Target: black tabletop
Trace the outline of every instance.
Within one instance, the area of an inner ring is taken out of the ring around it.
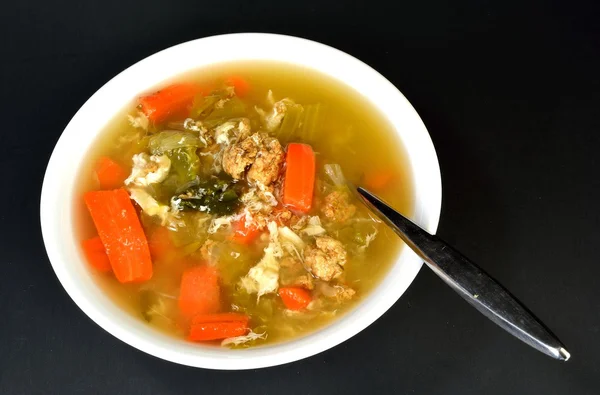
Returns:
[[[344,5],[339,1],[189,1],[182,3],[147,0],[131,5],[121,0],[55,2],[22,0],[3,3],[0,27],[0,113],[3,117],[0,141],[0,180],[4,189],[0,195],[0,394],[319,394],[323,393],[476,394],[596,394],[600,387],[600,263],[598,259],[600,182],[598,160],[600,144],[600,12],[593,2],[529,2],[492,0],[391,2],[357,1]],[[121,70],[155,52],[181,42],[214,34],[249,31],[277,32],[309,38],[344,50],[379,70],[408,97],[427,125],[439,156],[443,180],[443,210],[438,233],[501,281],[557,334],[573,355],[568,363],[558,363],[515,340],[470,307],[425,267],[403,297],[378,321],[352,339],[320,355],[288,365],[254,371],[226,372],[188,368],[159,360],[122,343],[97,326],[75,306],[54,275],[44,249],[39,226],[39,197],[44,170],[53,146],[71,117],[90,95]]]

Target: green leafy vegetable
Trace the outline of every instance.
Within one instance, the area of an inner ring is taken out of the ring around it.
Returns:
[[[173,206],[182,211],[198,211],[220,215],[227,215],[232,213],[239,207],[240,203],[239,197],[241,193],[239,184],[234,183],[230,178],[228,179],[223,176],[219,177],[214,176],[207,180],[199,182],[182,193],[172,197],[171,201]]]

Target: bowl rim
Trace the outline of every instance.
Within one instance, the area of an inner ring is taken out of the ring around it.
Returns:
[[[383,279],[368,296],[350,311],[327,326],[295,340],[243,350],[221,350],[217,348],[186,343],[162,334],[126,313],[91,284],[92,277],[85,265],[74,265],[74,260],[83,261],[73,242],[73,223],[69,209],[72,203],[65,203],[65,194],[72,198],[74,191],[73,164],[69,154],[72,147],[78,143],[91,145],[98,133],[112,117],[139,93],[154,85],[186,71],[220,63],[215,59],[165,75],[161,80],[154,76],[155,84],[148,84],[150,71],[160,74],[165,70],[170,70],[166,60],[178,56],[187,64],[193,64],[195,57],[185,55],[201,49],[227,61],[258,60],[289,61],[329,75],[354,89],[367,98],[396,129],[401,124],[411,131],[410,137],[420,148],[418,155],[410,151],[401,132],[397,131],[409,157],[415,192],[415,222],[430,232],[435,233],[439,222],[442,198],[441,175],[437,155],[429,134],[417,112],[399,90],[377,71],[351,55],[321,43],[297,37],[266,33],[236,33],[201,38],[173,46],[149,56],[119,73],[94,93],[75,114],[59,138],[48,163],[42,186],[40,204],[40,219],[44,244],[53,269],[63,287],[79,308],[102,328],[124,342],[150,355],[173,362],[194,367],[228,370],[254,369],[289,363],[320,353],[341,343],[360,332],[381,316],[398,300],[415,278],[423,263],[409,248],[403,248],[396,262]],[[255,48],[260,56],[242,57],[224,53],[223,48],[234,48],[243,53]],[[118,96],[123,85],[133,94],[126,97]],[[97,122],[89,127],[96,132],[81,133],[81,129],[89,126],[90,119]],[[378,93],[393,100],[374,102]],[[284,49],[272,54],[269,45]],[[107,117],[100,115],[97,120],[91,114],[113,114]],[[345,66],[334,70],[332,64]],[[312,54],[304,59],[300,54]],[[420,181],[426,191],[419,189]]]

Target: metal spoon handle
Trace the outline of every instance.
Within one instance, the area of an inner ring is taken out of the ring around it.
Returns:
[[[541,352],[556,359],[565,361],[569,359],[570,355],[560,341],[513,296],[497,282],[476,265],[436,236],[428,233],[393,209],[374,195],[362,188],[357,188],[358,192],[368,206],[399,235],[410,248],[417,253],[436,274],[479,311],[508,332],[522,341]]]

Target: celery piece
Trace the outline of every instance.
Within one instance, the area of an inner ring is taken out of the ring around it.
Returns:
[[[321,109],[321,103],[306,106],[304,113],[301,129],[301,137],[305,140],[311,142],[316,138],[317,130],[319,125]]]
[[[286,143],[292,140],[299,125],[302,118],[303,108],[301,105],[296,104],[288,105],[285,116],[279,129],[276,133],[279,140]]]

